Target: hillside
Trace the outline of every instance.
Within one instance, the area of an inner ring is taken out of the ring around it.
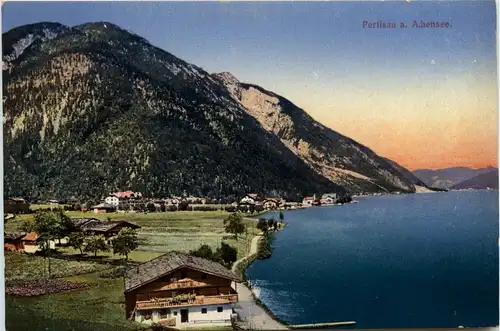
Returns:
[[[347,188],[352,193],[357,194],[365,192],[391,192],[396,191],[415,192],[414,184],[426,186],[409,171],[392,161],[381,157],[365,146],[326,127],[316,121],[304,111],[285,98],[256,85],[243,83],[229,73],[221,73],[214,76],[224,83],[233,98],[239,102],[249,114],[256,118],[264,129],[278,137],[289,149],[306,162],[321,175]]]
[[[480,174],[469,179],[463,181],[457,184],[452,186],[451,189],[488,189],[486,188],[494,189],[498,189],[499,185],[499,181],[498,168],[485,173]]]
[[[427,185],[433,187],[448,189],[454,185],[466,180],[474,177],[481,174],[489,172],[494,169],[496,169],[491,167],[476,169],[464,167],[455,167],[451,168],[439,169],[435,170],[425,169],[416,170],[412,173],[419,178]]]
[[[3,34],[4,63],[8,69],[3,72],[4,118],[4,151],[5,195],[18,195],[46,198],[63,198],[69,195],[97,198],[110,191],[129,189],[156,196],[187,194],[218,196],[241,195],[250,191],[295,198],[305,194],[330,191],[342,194],[361,191],[372,192],[415,191],[413,184],[394,167],[367,148],[317,123],[304,112],[282,98],[288,122],[273,130],[239,101],[225,83],[196,66],[188,63],[150,44],[147,40],[110,23],[99,22],[70,27],[55,23],[39,23],[13,29]]]

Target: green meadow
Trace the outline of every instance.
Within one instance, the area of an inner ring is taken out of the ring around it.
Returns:
[[[6,318],[7,330],[71,330],[75,331],[92,330],[134,330],[145,329],[142,325],[125,320],[123,288],[123,278],[102,278],[98,275],[117,267],[111,263],[120,264],[122,257],[114,255],[110,252],[98,253],[98,261],[78,261],[61,259],[61,255],[76,255],[80,252],[69,248],[58,248],[58,252],[50,260],[52,277],[84,282],[90,284],[87,288],[35,297],[6,297]],[[207,243],[215,250],[222,241],[238,249],[238,259],[246,255],[253,237],[258,232],[255,221],[245,218],[246,231],[236,239],[224,231],[223,221],[229,214],[224,211],[182,211],[178,212],[148,213],[114,213],[100,214],[77,212],[65,212],[69,217],[76,218],[82,217],[89,218],[127,220],[142,227],[137,231],[141,246],[130,254],[129,259],[133,262],[143,262],[156,257],[165,252],[173,250],[187,252]],[[6,283],[42,279],[48,275],[48,258],[20,253],[5,253]],[[34,215],[19,215],[5,224],[6,231],[20,230],[24,221],[32,219]]]

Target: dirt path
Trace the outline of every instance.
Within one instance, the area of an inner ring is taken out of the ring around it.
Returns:
[[[239,301],[235,305],[234,310],[239,316],[241,320],[238,324],[241,328],[251,330],[287,330],[288,328],[276,321],[261,307],[256,304],[251,291],[248,287],[243,284],[239,283],[236,286]],[[237,261],[233,264],[232,270],[236,271],[237,266],[245,260],[249,256],[257,253],[258,242],[262,237],[262,235],[257,235],[252,239],[250,251],[248,256]]]

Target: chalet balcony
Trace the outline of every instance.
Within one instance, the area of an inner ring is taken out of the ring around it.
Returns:
[[[140,310],[159,309],[175,307],[192,306],[204,305],[236,303],[238,300],[238,294],[230,294],[228,295],[202,296],[197,296],[193,299],[191,299],[181,302],[176,302],[170,301],[166,298],[162,299],[154,299],[146,301],[136,301],[136,309]]]
[[[195,288],[213,286],[213,285],[203,282],[191,280],[180,280],[170,283],[166,283],[162,286],[162,290],[172,290],[176,289]]]

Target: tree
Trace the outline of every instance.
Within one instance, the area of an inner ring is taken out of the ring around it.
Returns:
[[[45,253],[48,260],[48,270],[49,278],[51,277],[50,260],[50,242],[67,234],[71,231],[72,227],[71,220],[62,212],[44,211],[40,211],[36,213],[33,221],[27,221],[23,223],[22,230],[26,232],[36,232],[38,235],[37,241],[39,242],[43,252]]]
[[[98,236],[91,236],[87,237],[85,242],[86,244],[84,251],[87,252],[93,252],[95,257],[96,255],[97,257],[97,253],[101,251],[104,252],[109,250],[109,248],[104,237],[105,236],[100,235]]]
[[[189,202],[185,200],[183,201],[181,201],[178,205],[178,210],[180,211],[184,211],[188,210],[189,206]]]
[[[238,234],[240,234],[244,233],[245,229],[245,228],[242,217],[239,213],[233,213],[228,216],[224,221],[225,232],[229,233],[234,234],[236,241],[238,238]]]
[[[217,249],[215,256],[218,260],[222,260],[220,261],[224,263],[222,264],[230,265],[233,263],[237,260],[237,252],[236,248],[232,247],[226,243],[222,242],[221,247]]]
[[[257,223],[257,228],[265,234],[268,232],[268,224],[266,220],[264,219],[259,219]]]
[[[70,218],[65,215],[63,211],[40,211],[36,213],[33,221],[26,221],[21,228],[26,232],[35,232],[39,235],[40,241],[48,241],[58,239],[71,233],[75,228]]]
[[[150,202],[151,203],[148,203],[146,207],[149,212],[156,212],[156,207],[154,203]]]
[[[124,228],[118,234],[113,240],[112,243],[113,249],[113,253],[116,254],[125,256],[125,259],[127,262],[129,253],[134,250],[138,247],[138,240],[136,231],[134,229]]]
[[[268,227],[270,229],[275,229],[275,227],[276,221],[272,218],[267,221]]]
[[[81,255],[83,255],[83,253],[82,249],[84,245],[85,241],[86,238],[84,234],[80,232],[76,232],[72,234],[71,234],[69,238],[69,243],[70,247],[74,248],[79,250]]]

